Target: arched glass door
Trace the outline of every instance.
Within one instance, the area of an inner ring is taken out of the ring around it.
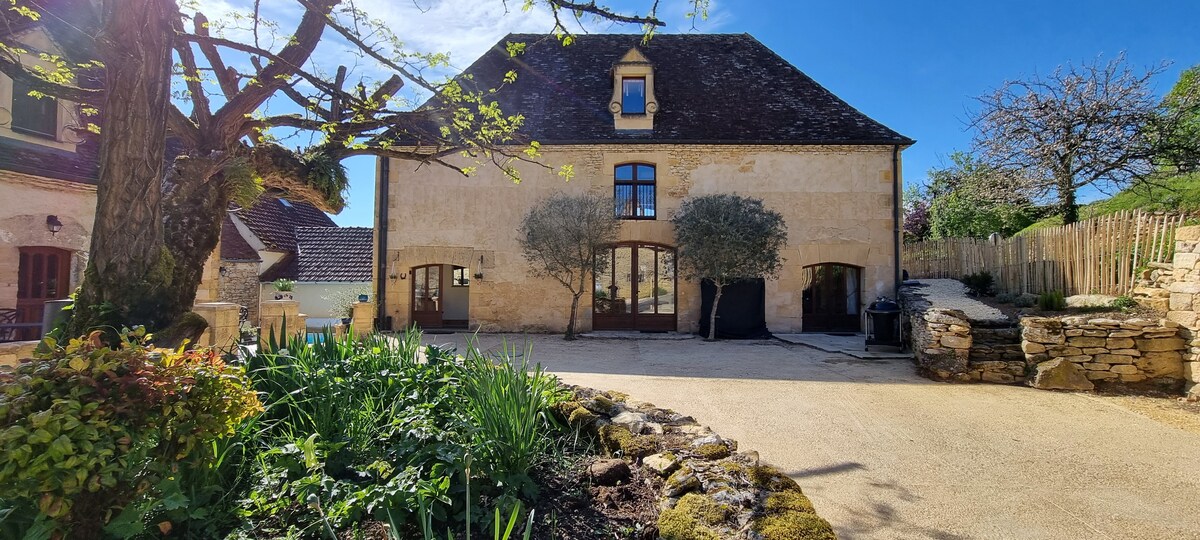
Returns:
[[[442,264],[414,267],[411,273],[412,279],[412,322],[423,328],[439,328],[443,326],[443,317],[444,311],[443,300]]]
[[[860,269],[854,266],[832,263],[827,263],[804,267],[804,287],[802,295],[802,322],[804,331],[831,332],[857,332],[861,330],[860,317],[861,293]]]
[[[593,328],[599,330],[675,331],[676,327],[677,280],[675,249],[646,242],[614,245],[597,259],[593,301]]]

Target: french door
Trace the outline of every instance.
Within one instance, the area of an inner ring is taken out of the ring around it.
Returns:
[[[804,269],[806,286],[802,294],[802,322],[804,331],[831,332],[857,332],[861,329],[860,318],[860,271],[858,267],[839,264],[828,263],[809,266]]]
[[[612,245],[602,256],[597,258],[593,299],[593,329],[601,330],[675,331],[677,325],[677,288],[675,250],[669,247],[645,243]]]
[[[417,267],[412,270],[412,321],[418,326],[424,328],[439,328],[443,326],[444,306],[442,265],[435,264]]]

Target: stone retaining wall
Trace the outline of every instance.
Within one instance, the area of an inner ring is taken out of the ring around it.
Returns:
[[[1083,315],[1059,318],[1026,317],[1021,320],[1022,349],[1027,363],[1035,373],[1031,385],[1038,388],[1054,389],[1091,390],[1098,384],[1119,384],[1129,386],[1150,386],[1170,390],[1181,386],[1183,375],[1183,351],[1188,348],[1185,339],[1180,336],[1180,324],[1167,320],[1092,318]]]
[[[973,321],[961,310],[935,307],[916,290],[906,287],[901,292],[901,304],[908,320],[912,349],[920,371],[926,376],[940,380],[967,382],[1018,383],[1025,381],[1026,367],[1024,355],[1020,348],[1019,331],[1014,324],[999,321]]]
[[[21,359],[31,358],[36,348],[40,341],[19,341],[0,343],[0,367],[5,366],[16,366]]]
[[[613,458],[593,461],[588,468],[591,484],[602,490],[620,490],[623,485],[643,483],[656,489],[660,495],[658,537],[664,540],[729,539],[786,540],[799,539],[827,540],[836,538],[831,526],[816,514],[811,503],[794,481],[782,472],[760,463],[756,452],[739,451],[736,441],[724,438],[696,422],[692,417],[636,400],[617,392],[601,392],[588,388],[571,386],[575,399],[559,405],[554,412],[563,421],[597,436],[604,448]],[[623,493],[610,493],[613,498],[620,498]]]
[[[1141,305],[1165,312],[1167,320],[1180,325],[1179,336],[1187,344],[1182,353],[1182,376],[1185,381],[1185,390],[1196,396],[1200,396],[1200,225],[1176,228],[1174,251],[1172,263],[1152,263],[1144,270],[1132,293],[1133,298]]]

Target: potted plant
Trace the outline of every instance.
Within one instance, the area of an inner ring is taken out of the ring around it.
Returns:
[[[359,294],[358,297],[358,302],[363,303],[365,303],[369,301],[369,295],[367,294]]]
[[[292,292],[294,289],[295,282],[292,280],[281,278],[274,281],[273,285],[276,291],[274,298],[277,300],[292,300],[293,296]]]

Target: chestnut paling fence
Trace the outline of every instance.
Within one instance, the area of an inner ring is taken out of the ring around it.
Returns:
[[[1015,293],[1039,293],[1060,291],[1067,295],[1082,294],[1124,295],[1130,293],[1139,272],[1152,263],[1169,263],[1173,255],[1175,229],[1183,224],[1186,216],[1182,214],[1124,211],[1068,225],[1044,228],[1015,237],[993,241],[987,239],[951,238],[906,243],[902,250],[902,263],[910,278],[960,278],[967,274],[986,271],[994,276],[997,291]]]

